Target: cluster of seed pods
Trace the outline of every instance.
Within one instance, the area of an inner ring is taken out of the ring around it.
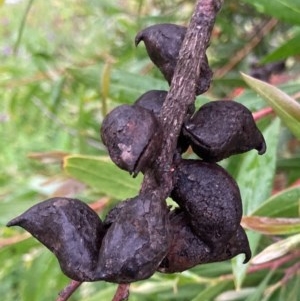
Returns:
[[[245,263],[250,259],[251,253],[247,237],[240,224],[242,215],[242,203],[239,189],[234,179],[216,162],[233,155],[256,149],[262,155],[266,149],[264,138],[255,123],[249,110],[237,102],[225,100],[218,100],[205,104],[195,113],[193,106],[189,109],[178,140],[176,152],[180,154],[174,163],[174,185],[170,196],[179,206],[172,210],[153,193],[144,193],[121,202],[108,213],[104,221],[84,203],[79,200],[61,197],[49,199],[34,206],[21,215],[9,222],[8,226],[20,226],[28,231],[55,254],[64,273],[72,279],[80,281],[95,281],[102,280],[117,283],[128,283],[148,278],[157,271],[164,273],[181,272],[199,264],[227,260],[239,254],[245,254]],[[151,167],[162,145],[162,131],[158,117],[168,91],[151,90],[139,97],[133,105],[122,105],[114,109],[105,117],[101,129],[101,137],[113,162],[120,168],[135,176]],[[180,50],[187,28],[172,24],[159,24],[147,28],[138,33],[135,40],[137,46],[143,40],[150,58],[159,69],[170,85]],[[212,75],[205,57],[196,85],[196,95],[203,94],[209,87]],[[199,156],[199,160],[190,160],[180,157],[190,146],[195,154]]]

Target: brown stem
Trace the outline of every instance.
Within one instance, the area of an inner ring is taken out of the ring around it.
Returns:
[[[129,290],[130,284],[119,284],[116,292],[112,300],[113,301],[124,301],[128,300],[129,294]]]
[[[221,78],[231,70],[249,53],[251,52],[251,50],[255,48],[267,34],[269,32],[278,24],[278,20],[271,18],[267,23],[263,23],[259,31],[254,34],[252,38],[243,48],[236,52],[236,53],[232,58],[226,65],[219,69],[215,72],[215,78]]]
[[[287,283],[294,275],[296,275],[300,274],[300,262],[298,262],[296,263],[290,267],[286,269],[285,274],[286,275],[282,278],[281,283],[282,285]]]
[[[155,166],[145,172],[144,180],[142,186],[141,192],[150,191],[156,194],[158,199],[165,200],[170,193],[172,186],[172,165],[178,137],[189,105],[193,103],[195,99],[195,93],[196,79],[200,72],[200,67],[204,57],[215,21],[216,16],[223,3],[223,0],[198,0],[183,42],[169,92],[162,108],[160,119],[163,130],[163,141],[162,150],[156,161]],[[155,180],[159,178],[159,183]]]
[[[196,83],[210,38],[217,14],[223,4],[223,0],[198,0],[179,54],[178,62],[176,67],[170,89],[165,101],[161,112],[160,119],[163,130],[163,141],[162,150],[154,166],[146,171],[144,177],[141,192],[149,191],[153,194],[156,194],[158,200],[164,201],[168,196],[172,188],[172,165],[178,137],[189,105],[193,103],[195,99],[195,91]],[[129,293],[129,284],[120,284],[112,301],[122,301],[127,300]],[[60,298],[56,301],[65,301],[76,289],[81,283],[72,281],[61,293]],[[158,184],[157,179],[160,179]]]
[[[69,283],[69,285],[64,288],[59,294],[58,299],[57,297],[56,301],[64,301],[68,300],[71,296],[77,289],[82,283],[77,281],[73,280]]]
[[[89,204],[90,208],[91,208],[96,212],[98,213],[102,211],[108,204],[110,200],[110,198],[108,197],[103,197],[101,198],[95,202]]]
[[[271,107],[267,107],[265,108],[264,108],[252,114],[255,121],[257,121],[263,118],[264,117],[269,115],[273,113],[273,109]]]

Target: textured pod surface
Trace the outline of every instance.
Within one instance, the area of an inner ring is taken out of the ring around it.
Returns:
[[[101,129],[101,137],[104,144],[107,148],[110,156],[113,162],[122,169],[127,170],[135,176],[140,171],[142,171],[152,163],[161,143],[161,133],[159,124],[153,113],[141,107],[137,106],[121,105],[110,112],[104,119]]]
[[[180,49],[186,33],[186,27],[173,24],[156,24],[144,29],[137,34],[135,41],[136,47],[142,40],[144,43],[148,54],[153,63],[158,67],[170,85],[172,80],[178,57]],[[206,55],[201,65],[201,75],[198,76],[196,91],[196,95],[199,95],[207,91],[210,85],[212,74],[208,64]]]
[[[171,196],[179,205],[189,218],[191,227],[195,234],[206,243],[213,250],[220,248],[235,234],[240,223],[242,215],[242,203],[239,189],[233,178],[221,167],[216,164],[206,162],[199,160],[181,160],[176,169],[174,179],[174,187]]]
[[[202,158],[207,161],[216,162],[235,154],[246,152],[253,149],[257,150],[259,154],[265,153],[266,149],[265,141],[263,135],[257,127],[250,111],[244,106],[238,102],[225,100],[213,101],[202,106],[189,121],[184,124],[183,129],[183,133],[190,141],[193,151]]]
[[[248,262],[251,256],[251,252],[246,234],[242,227],[240,225],[236,232],[230,240],[224,243],[222,248],[219,248],[212,251],[209,246],[192,231],[189,222],[190,219],[184,211],[175,212],[177,211],[171,213],[171,217],[170,218],[172,242],[168,253],[157,270],[164,273],[170,273],[181,272],[191,268],[199,264],[228,260],[239,254],[244,253],[245,255],[245,259],[244,263]]]
[[[106,221],[107,225],[111,223],[101,246],[100,254],[97,271],[95,277],[99,280],[103,280],[118,283],[128,283],[148,278],[155,272],[168,251],[170,242],[168,209],[165,203],[155,199],[154,195],[142,195],[128,200],[121,204],[111,213]]]
[[[134,105],[142,107],[153,112],[156,117],[158,118],[162,107],[166,97],[168,93],[167,91],[159,90],[150,90],[142,95],[135,101]],[[188,149],[189,145],[189,139],[182,134],[182,131],[178,139],[177,148],[180,153],[183,153]],[[188,116],[189,116],[194,113],[195,109],[194,103],[189,107],[188,112]]]
[[[97,214],[86,204],[76,199],[62,198],[58,197],[47,200],[36,205],[27,210],[26,212],[9,222],[7,226],[20,226],[29,232],[56,255],[62,270],[66,275],[72,279],[79,281],[93,281],[94,277],[94,270],[97,264],[99,252],[102,240],[105,233],[103,225]]]
[[[150,90],[143,94],[135,101],[134,105],[142,107],[153,112],[155,116],[159,115],[164,102],[168,93],[167,91],[161,90]]]

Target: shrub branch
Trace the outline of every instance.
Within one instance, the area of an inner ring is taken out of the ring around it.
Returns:
[[[171,85],[160,115],[160,121],[163,131],[163,142],[161,151],[153,166],[145,172],[141,190],[141,193],[148,191],[156,195],[157,199],[163,201],[168,197],[171,191],[173,182],[172,176],[173,166],[173,158],[176,151],[177,140],[189,106],[195,101],[196,80],[200,72],[203,59],[210,40],[212,30],[215,23],[216,16],[220,9],[224,0],[198,0],[184,39],[179,55]],[[119,284],[117,291],[112,301],[122,301],[128,299],[128,293],[129,285]],[[79,287],[73,284],[69,286],[68,294],[61,294],[59,301],[66,301],[72,293]]]

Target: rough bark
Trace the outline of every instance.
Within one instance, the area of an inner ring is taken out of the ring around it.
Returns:
[[[160,120],[163,130],[163,140],[162,149],[154,165],[151,169],[146,170],[141,191],[152,191],[157,197],[163,201],[168,197],[172,188],[172,182],[173,158],[175,153],[177,141],[181,128],[189,106],[195,101],[196,80],[200,72],[201,67],[210,38],[217,14],[223,4],[223,0],[198,0],[184,39],[179,55],[178,61],[170,88],[162,109],[160,116]]]

